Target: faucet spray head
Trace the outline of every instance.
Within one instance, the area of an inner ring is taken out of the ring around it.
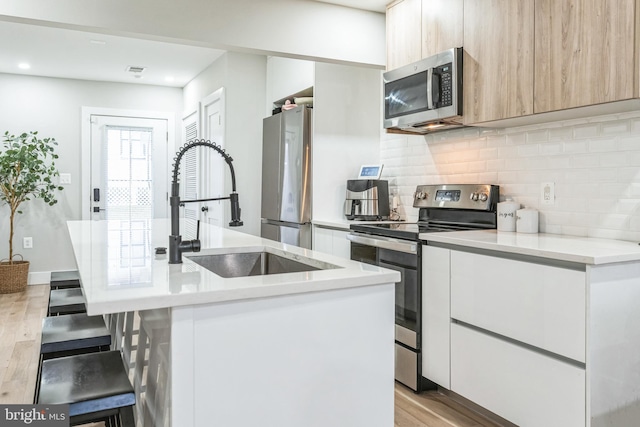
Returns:
[[[238,198],[238,194],[234,192],[230,194],[231,214],[231,221],[228,225],[232,227],[242,226],[243,223],[240,217],[241,211],[239,204]]]

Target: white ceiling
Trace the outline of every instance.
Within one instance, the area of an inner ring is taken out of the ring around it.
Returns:
[[[0,73],[18,74],[103,81],[183,87],[219,57],[225,51],[207,48],[116,36],[5,21],[0,21]],[[359,9],[384,12],[388,0],[316,0]],[[125,71],[129,66],[146,67],[145,71],[140,74]],[[17,66],[21,63],[28,63],[31,68],[25,71]],[[172,77],[173,81],[168,81],[166,77]]]
[[[368,10],[378,12],[385,13],[386,9],[386,5],[392,1],[390,0],[315,0],[318,1],[345,6],[354,8],[359,9]]]

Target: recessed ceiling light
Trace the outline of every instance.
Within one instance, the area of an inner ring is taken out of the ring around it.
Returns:
[[[18,66],[21,69],[26,70],[31,68],[30,65],[31,64],[25,63],[19,63]]]
[[[92,44],[99,45],[106,45],[106,41],[102,40],[90,40],[91,45]]]
[[[166,82],[174,82],[175,80],[176,79],[172,76],[166,76],[165,79]]]

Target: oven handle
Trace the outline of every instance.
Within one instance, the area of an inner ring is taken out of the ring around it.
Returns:
[[[417,243],[406,241],[400,241],[396,239],[385,238],[376,236],[375,238],[357,233],[352,232],[347,235],[348,240],[354,243],[392,250],[412,254],[417,254]]]

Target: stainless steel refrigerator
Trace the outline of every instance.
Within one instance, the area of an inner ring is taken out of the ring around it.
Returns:
[[[311,138],[312,109],[303,105],[265,118],[263,122],[261,237],[306,248],[311,248]]]

